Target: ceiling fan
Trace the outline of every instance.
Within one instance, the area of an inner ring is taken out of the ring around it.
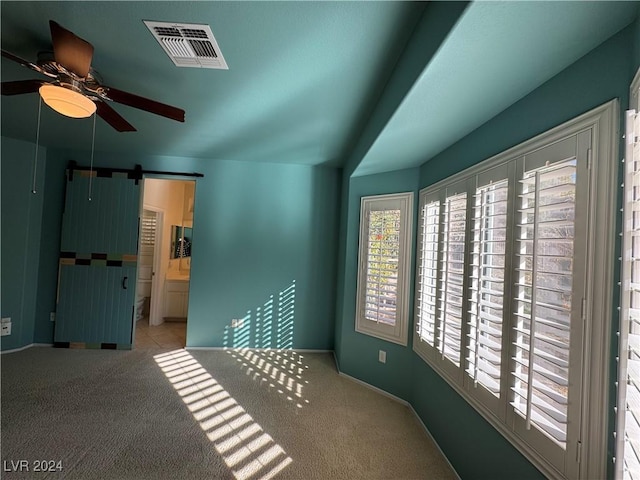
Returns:
[[[33,80],[10,81],[1,83],[1,95],[15,95],[39,92],[45,102],[55,110],[64,115],[79,118],[90,117],[94,112],[120,133],[137,130],[110,106],[109,101],[126,105],[174,120],[184,122],[186,117],[184,110],[107,86],[102,84],[97,73],[90,67],[94,49],[90,43],[77,36],[54,21],[49,21],[53,47],[53,58],[41,57],[35,64],[2,49],[2,56],[53,79],[53,81]]]

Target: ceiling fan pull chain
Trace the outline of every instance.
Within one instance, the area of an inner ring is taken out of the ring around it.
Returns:
[[[93,118],[92,140],[91,153],[90,165],[89,188],[89,193],[88,200],[91,201],[92,199],[92,190],[93,168],[94,151],[95,139],[95,134],[96,118],[96,114],[94,111]]]
[[[42,99],[39,95],[39,101],[37,123],[37,128],[35,150],[35,154],[33,170],[33,175],[32,194],[37,194],[36,185],[37,168],[38,158],[38,152],[40,129],[40,124]]]

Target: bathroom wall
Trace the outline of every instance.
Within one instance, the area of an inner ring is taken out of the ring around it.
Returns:
[[[184,205],[184,192],[187,181],[147,178],[144,183],[143,204],[145,208],[152,210],[162,210],[164,213],[162,237],[162,243],[158,247],[161,253],[161,274],[163,279],[168,270],[177,270],[179,265],[178,260],[170,261],[171,235],[171,225],[182,225]]]

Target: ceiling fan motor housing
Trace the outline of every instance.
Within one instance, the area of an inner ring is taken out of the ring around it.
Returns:
[[[80,89],[72,84],[67,84],[61,83],[60,85],[50,84],[44,84],[40,87],[39,92],[44,102],[57,112],[72,118],[86,118],[92,115],[96,110],[96,106],[94,102],[80,92]]]
[[[83,87],[82,83],[76,80],[70,76],[64,74],[60,74],[58,77],[58,82],[60,86],[81,94],[83,94]]]

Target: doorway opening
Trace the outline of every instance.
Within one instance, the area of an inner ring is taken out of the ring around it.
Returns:
[[[191,264],[191,250],[193,238],[193,219],[195,192],[195,180],[175,180],[155,178],[144,178],[140,217],[140,227],[138,257],[138,273],[136,293],[135,336],[134,348],[181,348],[185,346],[188,315],[188,306]]]

